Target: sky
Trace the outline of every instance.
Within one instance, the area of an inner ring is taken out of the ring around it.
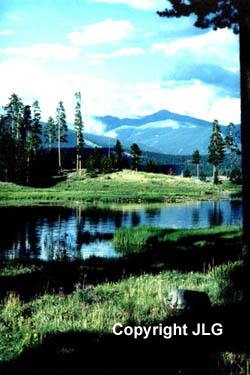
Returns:
[[[193,26],[195,16],[173,19],[161,18],[155,12],[169,7],[168,0],[0,0],[0,107],[6,105],[11,94],[15,93],[22,98],[24,104],[32,104],[35,100],[39,101],[44,122],[50,116],[54,116],[59,100],[63,101],[68,122],[74,122],[75,93],[80,91],[82,98],[82,110],[85,120],[85,130],[101,134],[101,125],[94,121],[92,116],[101,116],[108,115],[133,118],[150,114],[163,109],[211,121],[217,119],[221,124],[240,123],[240,100],[238,36],[233,34],[231,30],[225,29],[214,31],[210,29],[203,30]]]

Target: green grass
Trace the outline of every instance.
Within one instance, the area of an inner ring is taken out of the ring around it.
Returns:
[[[153,325],[174,315],[167,303],[167,296],[170,289],[177,285],[182,288],[207,292],[213,305],[223,305],[236,302],[241,298],[241,292],[234,287],[233,291],[230,284],[230,273],[242,267],[242,263],[238,261],[230,264],[218,266],[208,273],[169,271],[160,272],[156,275],[144,274],[137,276],[131,276],[118,282],[107,282],[95,286],[83,283],[76,285],[74,291],[68,294],[60,293],[44,294],[27,302],[23,302],[16,294],[11,293],[0,306],[0,346],[1,360],[7,361],[15,358],[28,349],[39,347],[48,336],[68,332],[82,332],[86,331],[96,333],[101,336],[112,332],[113,325],[118,322],[128,326],[132,322],[136,325]]]
[[[215,251],[221,251],[223,248],[240,247],[240,240],[242,233],[241,228],[237,227],[220,226],[208,228],[188,229],[166,229],[143,224],[142,226],[126,228],[120,228],[115,231],[113,239],[113,242],[117,251],[127,254],[137,252],[141,252],[143,249],[147,251],[158,248],[165,248],[167,247],[175,250],[192,251],[198,250],[200,252],[214,248]]]
[[[101,175],[96,178],[91,178],[86,175],[78,177],[73,174],[68,176],[66,180],[58,183],[52,187],[46,188],[34,188],[21,186],[11,183],[0,182],[0,205],[4,206],[17,205],[58,204],[77,204],[85,202],[166,202],[180,202],[184,200],[195,200],[193,199],[205,200],[218,197],[221,193],[231,193],[240,191],[240,187],[233,185],[228,182],[215,186],[211,183],[207,183],[177,176],[169,176],[161,174],[157,174],[125,170],[121,172],[112,173],[108,175]]]

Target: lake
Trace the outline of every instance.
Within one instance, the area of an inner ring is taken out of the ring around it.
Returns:
[[[217,225],[230,225],[242,226],[242,205],[241,200],[234,200],[227,199],[218,201],[193,202],[178,204],[141,204],[113,205],[88,205],[76,208],[56,207],[50,207],[0,208],[1,237],[0,252],[0,259],[30,258],[47,260],[58,259],[65,255],[72,259],[85,259],[93,255],[107,257],[119,256],[114,249],[112,242],[112,235],[116,228],[135,226],[145,224],[167,228],[196,228],[209,227]]]

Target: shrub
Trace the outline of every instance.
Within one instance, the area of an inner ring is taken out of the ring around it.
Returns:
[[[238,185],[242,184],[242,173],[240,169],[238,168],[233,168],[230,173],[230,176],[229,176],[231,183],[236,184],[240,184]]]
[[[184,171],[183,172],[183,177],[187,178],[190,177],[191,177],[191,173],[189,168],[186,167]]]
[[[206,182],[204,181],[206,181],[206,177],[207,177],[205,173],[203,172],[201,172],[199,177],[200,181]]]

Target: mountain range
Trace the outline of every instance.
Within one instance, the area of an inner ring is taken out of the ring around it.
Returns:
[[[200,153],[204,155],[208,153],[208,147],[212,130],[212,122],[207,121],[188,116],[182,115],[165,110],[162,110],[150,115],[133,118],[120,118],[112,116],[93,117],[93,120],[100,124],[102,129],[102,134],[98,135],[84,132],[85,147],[113,147],[118,138],[124,149],[129,149],[132,143],[137,143],[143,151],[153,152],[176,155],[189,155],[193,153],[196,148]],[[69,130],[67,147],[74,147],[76,138],[74,130]],[[221,125],[222,135],[226,135],[226,126]],[[240,125],[235,125],[235,132],[240,130]]]

